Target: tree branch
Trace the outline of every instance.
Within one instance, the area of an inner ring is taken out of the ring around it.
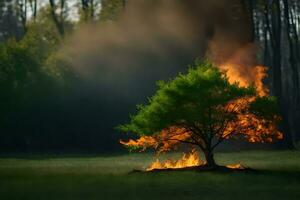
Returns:
[[[199,144],[194,142],[182,140],[176,139],[167,139],[167,141],[173,140],[174,141],[178,141],[178,142],[190,144],[199,146]]]

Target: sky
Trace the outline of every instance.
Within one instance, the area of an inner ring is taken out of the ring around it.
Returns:
[[[70,20],[74,20],[75,21],[79,19],[78,10],[77,8],[76,10],[76,5],[77,7],[79,2],[80,4],[80,0],[66,0],[67,7],[69,10],[69,16],[68,16]],[[37,0],[38,2],[38,9],[39,9],[49,4],[49,0]],[[32,17],[32,10],[30,9],[30,5],[28,1],[28,17]],[[55,0],[57,1],[59,0]]]

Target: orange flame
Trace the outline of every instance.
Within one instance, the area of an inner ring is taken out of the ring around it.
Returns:
[[[204,162],[200,159],[198,154],[196,150],[194,148],[190,153],[184,154],[179,160],[175,161],[170,159],[164,162],[160,162],[158,159],[151,164],[146,170],[147,171],[149,171],[157,169],[176,169],[190,167],[196,167],[202,165],[204,165]]]
[[[225,71],[228,78],[228,81],[232,84],[237,83],[242,87],[248,87],[253,84],[256,88],[257,92],[259,96],[267,96],[269,92],[269,90],[264,86],[263,81],[263,80],[267,75],[266,70],[267,72],[267,67],[263,66],[257,66],[249,68],[245,68],[236,64],[231,64],[225,63],[227,64],[221,64],[219,68],[224,71]],[[244,70],[242,70],[240,69],[244,69]],[[249,69],[247,70],[245,70],[245,69]]]
[[[237,117],[235,121],[230,122],[227,127],[223,132],[221,137],[226,138],[237,136],[239,135],[234,133],[242,134],[249,142],[253,143],[258,142],[265,143],[265,142],[269,143],[275,140],[279,140],[283,139],[283,135],[276,127],[274,122],[280,121],[280,116],[274,116],[272,120],[267,120],[259,117],[247,111],[251,102],[255,101],[256,97],[245,97],[230,102],[227,106],[233,110],[230,112],[235,112]]]
[[[176,148],[181,142],[181,141],[185,141],[189,138],[191,137],[191,133],[187,131],[183,128],[175,126],[171,126],[152,136],[142,136],[138,139],[136,140],[132,140],[132,139],[127,142],[120,140],[120,143],[128,147],[132,147],[142,150],[140,151],[145,151],[146,149],[151,148],[158,150],[158,153],[162,152],[166,152]]]
[[[196,149],[191,149],[193,150],[189,153],[183,154],[183,155],[180,159],[176,160],[173,160],[169,159],[164,162],[161,162],[158,158],[156,161],[152,162],[150,166],[146,168],[146,171],[160,170],[165,169],[178,169],[187,168],[204,166],[205,164],[205,162],[204,161],[200,159],[199,155]],[[248,168],[239,163],[240,164],[235,164],[227,165],[226,167],[230,169],[244,169]]]
[[[145,151],[148,148],[154,148],[156,149],[158,145],[158,141],[153,137],[149,136],[143,136],[136,140],[133,140],[131,139],[127,142],[125,142],[121,140],[120,141],[121,144],[128,147],[136,147],[141,149],[141,151]]]
[[[234,164],[226,165],[227,168],[232,169],[244,169],[248,168],[243,165],[239,163],[240,164]]]

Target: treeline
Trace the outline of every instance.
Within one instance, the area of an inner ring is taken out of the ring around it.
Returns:
[[[300,138],[300,127],[298,122],[300,121],[300,87],[299,83],[300,67],[300,42],[299,38],[300,30],[300,2],[297,0],[249,0],[244,2],[249,10],[253,34],[253,40],[259,45],[260,49],[259,60],[265,65],[269,67],[269,76],[266,82],[270,87],[271,93],[279,98],[281,106],[282,114],[284,118],[284,129],[286,137],[286,141],[291,146],[298,146],[297,142]]]
[[[121,1],[103,1],[100,9],[101,1],[93,0],[74,1],[58,0],[41,1],[37,0],[7,0],[0,2],[0,130],[0,152],[30,152],[99,151],[112,150],[118,148],[118,136],[111,134],[112,130],[106,127],[115,127],[112,122],[106,121],[101,110],[108,106],[99,98],[91,97],[89,93],[84,94],[85,87],[83,82],[70,70],[70,65],[60,58],[58,51],[66,38],[83,23],[99,23],[110,20],[115,20],[121,11]]]
[[[52,22],[58,32],[62,37],[78,24],[89,22],[95,22],[111,20],[115,20],[123,10],[126,4],[126,0],[2,0],[0,3],[0,41],[3,41],[9,38],[14,37],[19,39],[23,37],[32,24],[40,23],[43,18],[53,21]]]

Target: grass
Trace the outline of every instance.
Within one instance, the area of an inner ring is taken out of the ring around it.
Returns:
[[[249,151],[251,152],[227,153],[217,153],[216,158],[219,164],[242,163],[250,167],[260,170],[259,173],[249,173],[244,172],[236,173],[198,172],[172,172],[145,174],[127,174],[134,168],[140,169],[144,167],[152,161],[152,155],[148,154],[135,154],[119,156],[79,157],[54,157],[0,158],[0,200],[6,200],[15,199],[22,200],[31,199],[29,200],[56,199],[71,200],[84,199],[107,200],[111,199],[124,200],[128,199],[132,200],[151,199],[177,199],[187,200],[194,199],[219,199],[217,200],[234,199],[252,200],[262,199],[266,200],[271,199],[300,199],[300,152],[294,151]],[[170,157],[178,157],[178,154],[171,154]]]

